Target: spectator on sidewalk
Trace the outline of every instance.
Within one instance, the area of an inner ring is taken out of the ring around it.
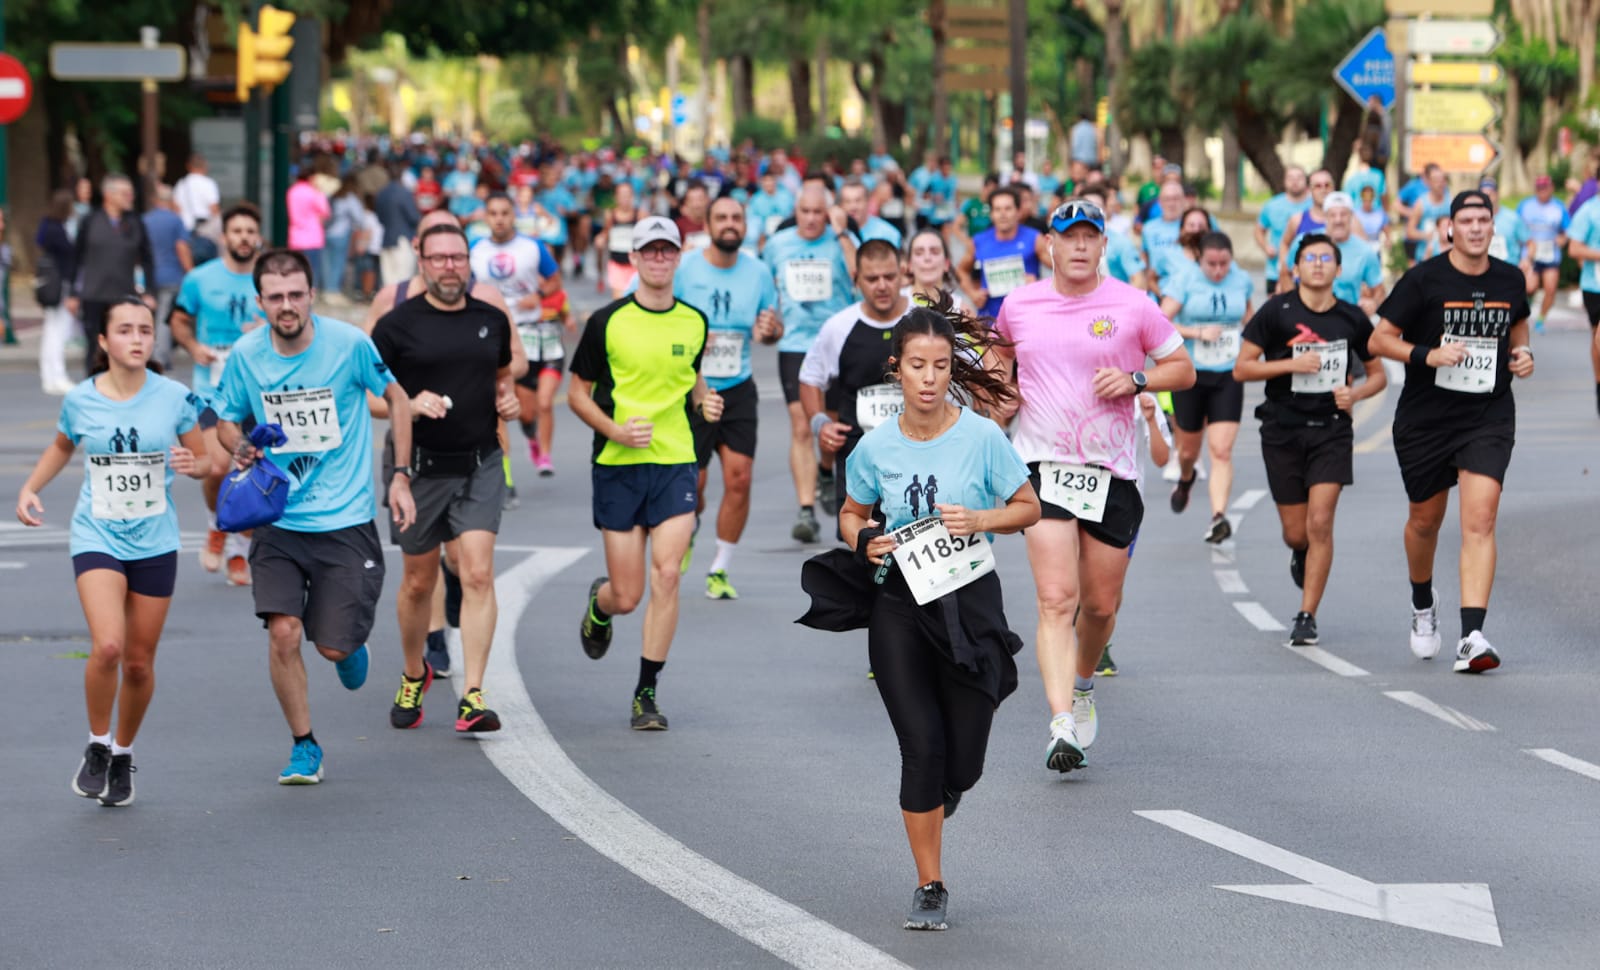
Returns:
[[[380,259],[380,284],[388,284],[410,279],[416,272],[414,253],[410,242],[416,234],[421,215],[411,192],[402,181],[402,165],[392,162],[389,182],[376,196],[376,213],[383,227],[382,252]]]
[[[156,335],[153,357],[164,370],[171,366],[172,339],[168,318],[184,275],[194,267],[191,237],[178,211],[173,188],[163,184],[156,186],[153,207],[142,216],[145,231],[149,239],[155,267],[154,278],[147,281],[147,288],[153,291],[156,299],[155,317]]]
[[[64,188],[52,194],[47,211],[36,230],[35,241],[40,257],[36,270],[36,294],[43,312],[39,363],[41,388],[46,394],[63,395],[74,386],[66,367],[66,347],[76,326],[76,319],[66,305],[67,287],[76,274],[75,250],[67,228],[74,221],[73,194]]]
[[[172,194],[185,229],[193,233],[203,224],[218,217],[220,212],[220,190],[217,183],[208,173],[208,163],[202,154],[197,152],[190,155],[187,164],[187,174],[174,185]]]
[[[356,189],[355,177],[346,177],[331,199],[332,216],[327,226],[323,265],[323,296],[334,305],[341,305],[346,299],[344,293],[347,265],[351,249],[352,238],[365,216],[365,210]]]
[[[111,174],[101,181],[102,206],[81,219],[75,241],[75,267],[77,271],[68,307],[80,316],[85,334],[85,371],[89,370],[99,349],[98,338],[103,331],[106,315],[112,305],[131,293],[140,292],[151,309],[155,309],[155,299],[146,289],[155,279],[154,255],[142,221],[132,213],[134,190],[131,180],[125,175]],[[136,274],[143,272],[143,284],[138,286]]]
[[[314,289],[320,289],[322,285],[321,255],[325,245],[325,225],[331,215],[331,207],[327,197],[312,184],[313,167],[308,163],[299,169],[296,180],[286,194],[289,227],[288,234],[288,248],[301,253],[306,257],[315,275],[311,282]]]

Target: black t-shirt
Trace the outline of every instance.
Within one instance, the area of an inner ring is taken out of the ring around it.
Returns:
[[[1269,297],[1243,329],[1242,339],[1262,348],[1264,360],[1275,361],[1293,357],[1297,347],[1312,347],[1344,341],[1347,349],[1343,362],[1347,382],[1353,375],[1350,363],[1350,353],[1363,362],[1373,359],[1367,345],[1374,328],[1357,305],[1338,299],[1328,311],[1318,313],[1305,306],[1297,289],[1287,294]],[[1306,414],[1325,416],[1336,414],[1338,410],[1331,392],[1293,391],[1294,375],[1284,375],[1266,380],[1265,393],[1268,400]],[[1340,364],[1324,354],[1324,372]]]
[[[1438,348],[1445,336],[1468,339],[1471,357],[1456,374],[1470,377],[1475,372],[1493,371],[1492,386],[1479,394],[1440,386],[1440,370],[1407,363],[1405,384],[1396,408],[1395,423],[1464,426],[1515,420],[1515,406],[1510,390],[1509,330],[1530,315],[1521,269],[1491,256],[1487,272],[1475,276],[1462,273],[1452,265],[1447,252],[1420,263],[1398,279],[1393,291],[1379,309],[1379,316],[1400,328],[1404,339],[1421,347]],[[1479,347],[1470,346],[1471,340],[1485,341]]]
[[[499,370],[511,365],[510,325],[505,313],[489,303],[468,297],[465,307],[452,311],[436,308],[423,293],[399,304],[378,320],[371,337],[395,379],[411,397],[425,390],[450,398],[452,406],[443,418],[418,418],[413,424],[413,441],[419,447],[440,452],[462,452],[496,447],[497,441],[496,384]]]

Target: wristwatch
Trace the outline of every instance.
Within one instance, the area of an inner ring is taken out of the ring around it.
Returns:
[[[1129,373],[1135,387],[1135,393],[1141,393],[1145,391],[1148,383],[1147,375],[1141,370],[1137,370]]]
[[[412,467],[408,465],[399,465],[394,467],[393,474],[404,474],[408,480],[414,479],[414,473]]]

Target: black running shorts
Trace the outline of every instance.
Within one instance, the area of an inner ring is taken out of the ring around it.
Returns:
[[[1476,427],[1439,428],[1423,425],[1394,425],[1392,433],[1395,450],[1406,492],[1411,502],[1420,503],[1456,485],[1460,470],[1488,476],[1503,484],[1515,442],[1515,421],[1503,421]]]
[[[1140,529],[1144,512],[1144,506],[1137,482],[1112,478],[1102,521],[1095,522],[1079,519],[1069,511],[1041,498],[1042,519],[1077,520],[1084,533],[1109,546],[1120,549],[1128,549],[1133,543]],[[1040,462],[1031,462],[1027,465],[1030,475],[1030,481],[1036,493],[1041,492]]]

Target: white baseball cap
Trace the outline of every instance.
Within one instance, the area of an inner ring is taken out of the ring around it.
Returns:
[[[1341,191],[1335,191],[1329,193],[1324,199],[1322,206],[1325,211],[1340,208],[1354,211],[1354,206],[1352,198],[1348,193]]]
[[[632,247],[634,251],[642,250],[652,242],[665,241],[680,249],[682,248],[681,235],[674,221],[658,216],[653,216],[639,221],[634,228]]]

